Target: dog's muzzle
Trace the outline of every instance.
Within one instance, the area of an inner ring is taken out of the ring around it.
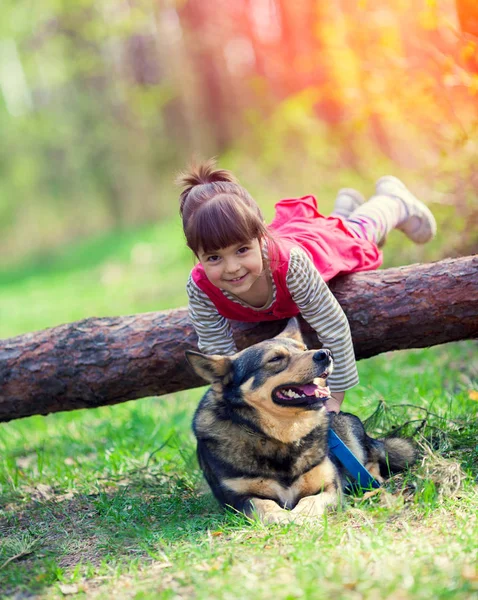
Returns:
[[[304,383],[292,382],[286,385],[282,385],[275,388],[272,393],[272,398],[275,403],[284,406],[289,406],[318,407],[331,397],[329,389],[326,385],[326,380],[333,369],[333,361],[331,353],[328,349],[322,349],[315,352],[312,357],[313,365],[317,373],[311,382]]]

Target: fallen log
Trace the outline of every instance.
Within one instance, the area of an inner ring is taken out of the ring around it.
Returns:
[[[92,318],[0,341],[0,422],[37,414],[45,415],[54,412],[109,405],[148,396],[159,395],[204,385],[203,381],[194,374],[185,361],[184,350],[196,348],[196,336],[189,322],[186,308],[111,318]],[[329,285],[349,318],[357,359],[365,358],[391,350],[426,347],[442,343],[478,337],[478,255],[425,264],[414,265],[335,278]],[[234,323],[234,333],[239,349],[278,334],[285,325],[283,321],[256,324]],[[316,336],[306,323],[302,323],[308,347],[320,347]]]

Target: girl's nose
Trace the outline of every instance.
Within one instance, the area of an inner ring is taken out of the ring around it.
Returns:
[[[240,265],[238,261],[234,259],[231,259],[225,262],[225,269],[227,273],[233,273],[237,272],[240,268]]]

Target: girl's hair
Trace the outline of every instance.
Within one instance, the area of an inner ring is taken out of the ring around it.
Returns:
[[[192,163],[186,171],[179,174],[175,182],[184,189],[180,195],[180,211],[187,244],[197,256],[200,250],[209,253],[237,243],[247,242],[255,238],[261,240],[269,234],[259,207],[247,191],[243,188],[229,171],[216,168],[215,160],[211,159],[204,162]]]

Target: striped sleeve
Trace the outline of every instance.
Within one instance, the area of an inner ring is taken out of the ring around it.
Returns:
[[[200,351],[209,354],[213,354],[230,355],[236,353],[237,349],[234,341],[230,324],[226,318],[219,314],[214,304],[209,298],[195,283],[190,275],[186,287],[189,300],[189,317],[198,336],[198,347]]]
[[[314,265],[304,251],[299,248],[292,248],[289,266],[286,278],[286,283],[290,293],[304,318],[317,333],[319,339],[324,347],[331,350],[334,360],[334,371],[327,381],[331,391],[345,391],[358,384],[358,374],[349,324],[345,314]]]

